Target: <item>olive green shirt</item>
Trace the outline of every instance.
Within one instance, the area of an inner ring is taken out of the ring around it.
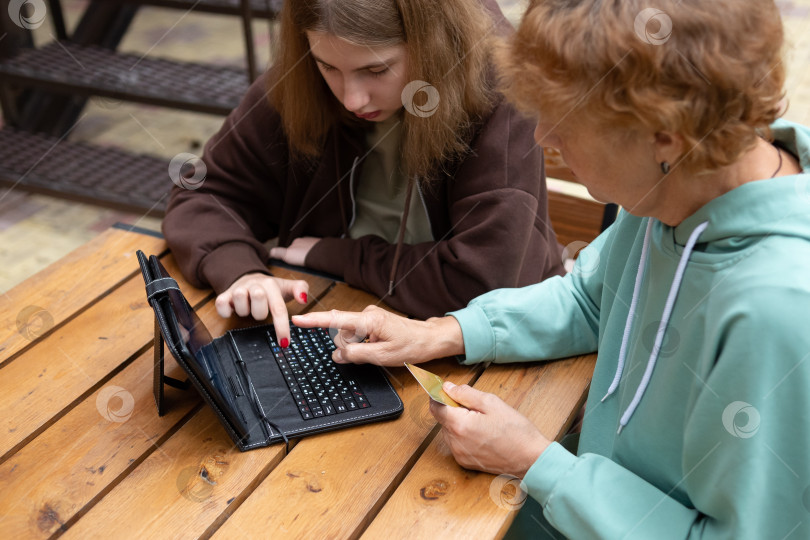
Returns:
[[[408,180],[402,170],[400,152],[402,137],[402,123],[401,116],[397,114],[382,122],[376,123],[367,136],[369,152],[365,158],[356,194],[356,214],[348,235],[354,239],[369,235],[380,236],[390,243],[396,243],[403,213]],[[411,199],[411,206],[404,237],[404,243],[411,244],[434,241],[427,215],[415,185]]]

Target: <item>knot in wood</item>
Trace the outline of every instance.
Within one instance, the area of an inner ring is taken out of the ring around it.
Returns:
[[[425,486],[421,488],[420,493],[421,497],[426,500],[436,500],[445,495],[448,490],[448,484],[443,480],[437,479],[432,481]]]

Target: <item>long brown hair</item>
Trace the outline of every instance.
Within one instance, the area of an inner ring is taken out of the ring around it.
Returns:
[[[404,114],[401,155],[406,174],[426,176],[449,161],[465,153],[471,126],[491,108],[493,100],[488,75],[491,45],[489,36],[494,23],[477,0],[288,0],[282,9],[277,62],[274,66],[277,76],[269,81],[269,100],[280,115],[293,157],[316,158],[321,152],[329,129],[337,122],[354,122],[324,81],[309,50],[306,30],[328,32],[358,45],[387,46],[406,44],[409,62],[408,80],[427,82],[438,90],[440,104],[431,115]],[[415,95],[416,106],[424,105],[426,94],[422,92]]]

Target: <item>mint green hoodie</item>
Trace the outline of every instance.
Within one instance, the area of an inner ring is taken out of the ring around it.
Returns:
[[[572,273],[527,288],[497,290],[480,297],[453,315],[462,325],[467,363],[548,360],[599,350],[577,456],[553,442],[524,477],[525,489],[541,505],[546,521],[569,538],[630,538],[649,539],[688,538],[810,539],[810,176],[804,174],[746,184],[712,201],[676,227],[623,213],[616,223],[581,253]],[[803,171],[810,172],[810,130],[783,120],[774,125],[775,138],[801,160]],[[624,340],[626,351],[623,369],[618,369]],[[681,281],[676,276],[679,264],[684,265]],[[690,255],[690,235],[696,243]],[[639,268],[645,244],[645,263]]]

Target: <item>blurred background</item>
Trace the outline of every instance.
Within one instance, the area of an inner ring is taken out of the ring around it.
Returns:
[[[144,211],[121,211],[0,186],[0,292],[4,292],[118,222],[159,230],[160,218],[146,216]],[[120,147],[136,154],[148,154],[165,160],[166,167],[175,155],[184,152],[200,155],[204,142],[222,125],[223,115],[183,111],[156,106],[135,104],[112,98],[90,98],[68,138],[72,142],[86,142],[95,145]],[[234,67],[244,70],[246,65],[244,30],[240,17],[144,6],[138,9],[116,50],[136,55]],[[777,0],[788,32],[788,95],[790,102],[787,119],[810,125],[810,0]],[[251,26],[257,66],[260,71],[271,61],[271,44],[275,23],[263,18],[255,18]],[[87,6],[87,0],[61,0],[68,34],[72,33]],[[48,16],[44,24],[33,30],[34,46],[41,47],[55,40],[57,32]],[[528,0],[498,0],[512,23],[518,23]],[[588,197],[583,188],[558,181],[551,181],[549,188]],[[195,82],[180,77],[171,83],[180,91]],[[123,178],[130,173],[125,162],[116,173]],[[0,45],[7,36],[0,31]],[[171,181],[165,172],[165,182]]]

